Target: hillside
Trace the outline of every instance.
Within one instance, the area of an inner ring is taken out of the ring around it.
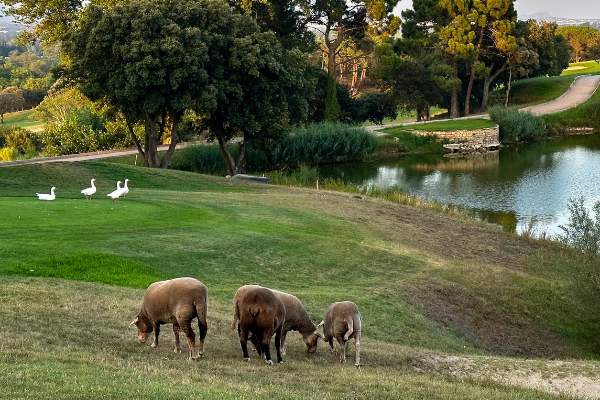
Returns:
[[[598,293],[587,281],[578,254],[549,243],[530,241],[467,218],[347,194],[270,186],[254,186],[224,179],[174,171],[152,170],[102,162],[44,164],[0,168],[0,258],[0,335],[0,389],[3,398],[20,398],[26,390],[36,392],[36,398],[140,397],[179,398],[199,395],[211,398],[397,398],[400,392],[411,398],[557,398],[550,394],[491,382],[512,382],[501,377],[501,371],[526,370],[553,382],[593,382],[600,374],[597,361],[600,357]],[[322,343],[315,355],[306,356],[298,333],[288,335],[289,350],[283,365],[266,367],[252,354],[250,364],[243,363],[235,331],[230,330],[233,294],[240,285],[257,283],[298,295],[315,322],[319,322],[331,301],[351,300],[357,303],[363,316],[362,369],[354,370],[352,347],[347,365],[341,366]],[[190,275],[203,281],[209,289],[209,328],[204,359],[195,364],[172,352],[173,342],[170,326],[162,329],[160,348],[136,344],[135,330],[126,328],[140,307],[143,291],[152,281]],[[106,197],[117,179],[130,178],[131,193],[118,204]],[[89,178],[95,177],[98,192],[90,202],[78,192],[89,185]],[[50,185],[57,186],[55,202],[38,202],[34,192],[48,192]],[[547,391],[568,390],[572,394],[586,395],[573,388],[534,386]],[[547,359],[563,360],[561,365]]]

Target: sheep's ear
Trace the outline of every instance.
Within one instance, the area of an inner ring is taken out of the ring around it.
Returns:
[[[318,328],[324,325],[324,320],[323,320],[317,325],[317,329]]]
[[[130,327],[132,327],[138,323],[139,319],[137,316],[131,323],[129,326]]]

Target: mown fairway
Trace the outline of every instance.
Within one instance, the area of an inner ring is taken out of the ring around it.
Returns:
[[[258,185],[175,171],[154,170],[103,162],[45,164],[0,168],[0,398],[200,398],[417,398],[518,399],[557,398],[551,394],[494,383],[497,373],[453,374],[424,362],[430,356],[457,356],[456,369],[466,368],[460,360],[472,360],[476,371],[493,359],[503,371],[522,369],[525,357],[542,357],[542,362],[526,366],[557,380],[574,373],[595,379],[600,351],[598,293],[588,282],[578,254],[548,243],[532,242],[462,217],[347,194]],[[333,301],[353,300],[363,314],[362,369],[354,369],[354,347],[350,347],[348,364],[342,366],[321,342],[316,354],[308,355],[298,333],[289,333],[284,365],[266,366],[252,352],[250,363],[243,363],[237,334],[229,328],[232,317],[231,301],[237,287],[252,282],[298,295],[316,324],[322,319],[326,307]],[[126,328],[139,309],[144,289],[153,281],[191,275],[205,283],[209,291],[208,333],[204,360],[187,362],[187,342],[182,340],[183,354],[174,354],[171,326],[163,327],[159,348],[137,344],[135,329]],[[130,179],[130,194],[118,204],[106,197],[118,180]],[[543,359],[570,359],[575,367],[549,370]],[[87,202],[79,192],[95,177],[98,192]],[[52,202],[37,201],[35,192],[49,192],[50,186],[56,186],[57,199]]]

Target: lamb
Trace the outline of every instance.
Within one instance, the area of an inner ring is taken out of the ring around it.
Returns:
[[[175,352],[181,352],[179,337],[179,331],[182,330],[186,335],[189,345],[189,359],[194,360],[203,356],[203,347],[207,329],[206,317],[207,311],[207,290],[204,284],[193,278],[178,278],[170,280],[156,282],[150,285],[144,295],[143,303],[140,311],[133,321],[130,326],[136,325],[138,329],[138,339],[139,343],[145,343],[150,333],[154,331],[154,340],[152,347],[158,346],[160,325],[172,322],[176,345]],[[195,335],[190,323],[193,318],[198,318],[199,334],[199,344],[197,349],[195,343]]]
[[[270,353],[270,340],[275,332],[275,346],[277,354],[277,363],[283,363],[280,348],[282,328],[285,318],[285,306],[275,295],[272,291],[266,288],[258,287],[256,288],[250,288],[237,305],[239,320],[238,329],[244,360],[249,361],[247,345],[248,335],[250,331],[259,345],[258,351],[259,355],[264,354],[266,364],[273,365]]]
[[[281,351],[282,355],[286,355],[285,344],[286,336],[289,331],[298,331],[301,335],[307,347],[307,352],[312,353],[316,352],[318,340],[321,336],[299,299],[295,296],[276,290],[270,289],[275,295],[284,304],[285,310],[285,319],[282,330],[281,339]],[[249,290],[262,287],[257,285],[245,285],[238,289],[233,299],[234,307],[234,316],[231,329],[234,329],[239,319],[238,304],[243,297]],[[258,344],[253,340],[252,342],[258,351]]]
[[[336,338],[341,350],[340,362],[346,362],[345,356],[346,342],[354,336],[356,352],[356,358],[355,367],[360,368],[360,346],[361,324],[361,316],[355,302],[347,301],[333,303],[329,306],[326,311],[324,320],[319,325],[323,325],[323,340],[329,343],[332,354],[337,354],[333,342],[333,338]]]

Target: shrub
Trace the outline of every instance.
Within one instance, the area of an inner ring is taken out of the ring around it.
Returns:
[[[189,146],[177,151],[173,154],[170,167],[174,169],[205,174],[224,175],[228,172],[224,160],[217,145],[205,145],[203,146]],[[237,159],[239,145],[230,145],[229,149],[235,159]]]
[[[84,125],[79,125],[75,120],[67,120],[65,123],[53,126],[41,133],[41,139],[45,146],[43,150],[44,154],[50,156],[81,153],[99,150],[98,141],[96,133],[90,126]]]
[[[499,137],[500,141],[514,141],[534,139],[538,139],[544,137],[544,118],[529,113],[520,113],[516,107],[505,108],[501,107],[490,107],[489,112],[490,118],[499,125]]]
[[[600,201],[596,202],[593,207],[593,212],[595,215],[595,219],[592,218],[584,205],[584,200],[582,196],[576,199],[571,199],[568,206],[570,214],[569,222],[566,226],[560,225],[559,227],[563,230],[564,234],[560,236],[560,240],[567,245],[577,249],[592,259],[593,262],[589,263],[593,269],[589,272],[593,283],[600,288]]]
[[[384,118],[396,119],[398,112],[398,106],[392,96],[386,93],[378,92],[368,92],[356,99],[358,108],[362,121],[368,120],[378,125],[382,125]]]
[[[37,142],[37,136],[32,132],[24,128],[20,127],[9,127],[5,129],[3,134],[4,138],[5,146],[17,149],[20,152],[24,153],[27,148],[35,147]]]
[[[1,149],[0,150],[0,161],[12,161],[17,159],[19,154],[17,149],[9,147],[5,147]]]

